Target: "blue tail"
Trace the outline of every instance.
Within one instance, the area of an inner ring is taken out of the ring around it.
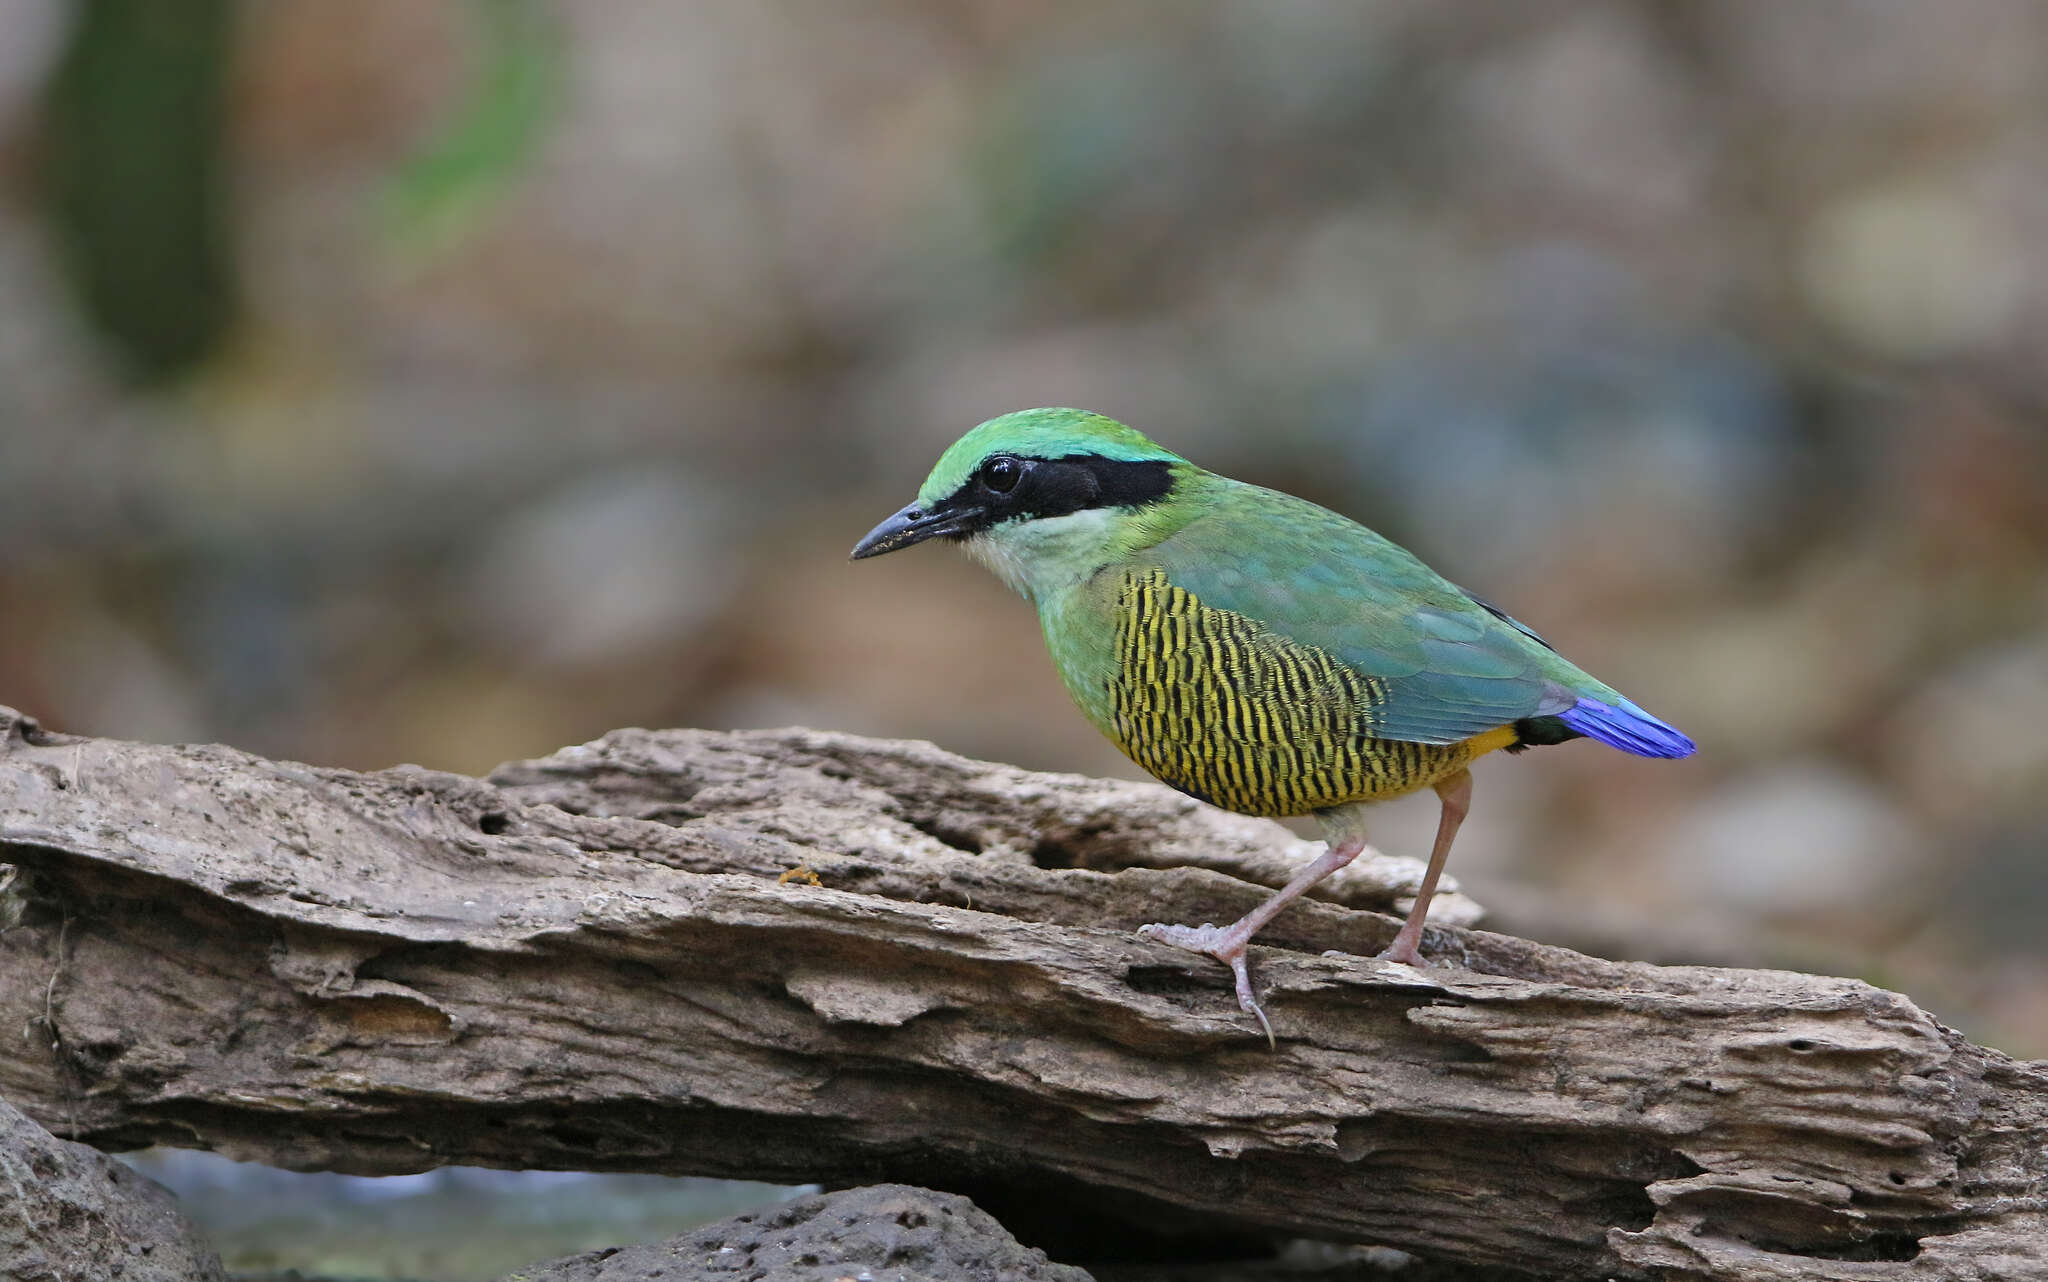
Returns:
[[[1581,697],[1574,706],[1556,715],[1569,727],[1588,737],[1638,756],[1661,758],[1677,758],[1691,755],[1697,747],[1689,737],[1654,717],[1624,698],[1617,698],[1617,707],[1591,697]]]

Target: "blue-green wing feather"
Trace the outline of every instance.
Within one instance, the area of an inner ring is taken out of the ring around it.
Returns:
[[[1176,584],[1210,606],[1245,615],[1293,641],[1317,647],[1386,684],[1387,701],[1375,710],[1375,737],[1434,744],[1452,743],[1524,718],[1565,713],[1580,697],[1620,697],[1557,655],[1533,633],[1478,602],[1397,545],[1334,512],[1286,494],[1216,478],[1214,490],[1202,496],[1202,514],[1142,554]]]

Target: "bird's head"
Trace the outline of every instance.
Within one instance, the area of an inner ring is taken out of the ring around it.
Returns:
[[[1047,408],[1019,411],[979,424],[943,453],[913,502],[871,530],[853,549],[852,559],[864,559],[938,537],[958,542],[1030,597],[1056,581],[1090,573],[1137,540],[1192,466],[1133,429],[1101,415],[1074,409]]]

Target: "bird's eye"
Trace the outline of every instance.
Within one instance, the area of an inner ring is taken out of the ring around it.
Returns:
[[[980,470],[980,481],[988,489],[997,493],[1006,493],[1014,489],[1022,475],[1023,467],[1019,460],[1013,457],[999,455],[987,460]]]

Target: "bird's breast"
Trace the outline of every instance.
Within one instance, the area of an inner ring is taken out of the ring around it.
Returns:
[[[1383,680],[1356,670],[1325,650],[1289,639],[1248,616],[1208,606],[1155,570],[1121,573],[1097,589],[1106,627],[1065,630],[1068,648],[1089,651],[1063,660],[1050,622],[1047,631],[1063,675],[1091,720],[1139,765],[1171,786],[1224,808],[1250,814],[1284,816],[1411,792],[1456,771],[1480,752],[1513,741],[1511,730],[1448,746],[1375,738],[1375,711],[1387,701]]]

